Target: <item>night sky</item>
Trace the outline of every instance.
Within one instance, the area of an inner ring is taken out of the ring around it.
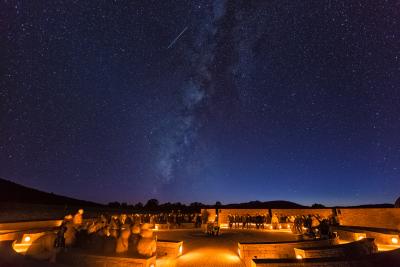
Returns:
[[[173,1],[91,1],[28,1],[0,0],[0,177],[43,190],[82,199],[106,203],[110,201],[144,202],[151,198],[173,202],[234,203],[256,200],[261,201],[283,199],[305,204],[319,203],[330,205],[394,202],[400,193],[400,1],[295,1],[291,0]]]

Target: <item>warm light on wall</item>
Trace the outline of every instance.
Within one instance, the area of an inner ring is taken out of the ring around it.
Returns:
[[[179,254],[182,255],[183,251],[183,246],[182,244],[179,248]]]
[[[358,240],[360,240],[364,239],[364,236],[360,236],[359,235]]]
[[[37,239],[46,233],[42,232],[39,232],[41,233],[34,233],[24,234],[18,244],[18,240],[15,240],[12,244],[13,249],[18,253],[24,254],[32,244]]]
[[[391,239],[392,244],[398,244],[399,240],[397,239],[399,238],[393,237]]]

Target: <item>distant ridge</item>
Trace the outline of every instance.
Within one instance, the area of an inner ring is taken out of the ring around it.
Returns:
[[[263,202],[259,201],[252,201],[244,203],[222,205],[221,208],[234,208],[253,209],[288,209],[303,208],[307,208],[307,206],[304,206],[293,202],[281,200],[276,200],[274,201],[267,201]]]
[[[336,206],[333,208],[394,208],[394,204],[384,203],[382,204],[366,204],[350,206]]]
[[[0,203],[17,203],[40,204],[76,206],[91,207],[106,207],[105,205],[89,201],[81,200],[50,193],[27,187],[5,179],[0,178]],[[219,208],[232,209],[293,209],[314,208],[309,206],[305,206],[294,202],[282,200],[277,200],[273,201],[253,201],[242,203],[220,205]],[[349,206],[334,206],[328,207],[322,206],[317,208],[394,208],[393,204],[382,203],[384,204],[369,204]],[[214,205],[206,205],[199,203],[198,208],[212,208],[217,207]]]
[[[35,204],[43,204],[60,205],[83,206],[104,206],[95,202],[80,200],[76,199],[45,192],[35,189],[24,186],[10,181],[0,178],[0,202],[26,203]]]

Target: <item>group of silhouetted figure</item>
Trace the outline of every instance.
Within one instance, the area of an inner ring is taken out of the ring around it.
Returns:
[[[336,218],[332,216],[326,218],[322,218],[317,215],[307,215],[285,216],[280,216],[274,213],[271,217],[269,214],[260,214],[252,215],[248,214],[244,215],[234,214],[228,214],[228,227],[231,229],[237,228],[238,229],[267,229],[280,229],[284,227],[286,228],[290,228],[293,233],[300,234],[314,238],[320,237],[321,238],[329,238],[333,236],[331,229],[331,226],[337,224]]]
[[[74,215],[69,215],[65,216],[60,227],[54,232],[48,232],[34,241],[27,251],[26,255],[37,259],[47,259],[51,261],[55,261],[56,256],[59,252],[71,249],[79,249],[101,255],[113,255],[115,254],[129,256],[139,255],[149,257],[155,255],[156,251],[156,236],[153,236],[153,229],[161,225],[166,228],[179,228],[185,223],[192,224],[188,227],[193,227],[198,228],[207,218],[198,213],[182,213],[179,211],[173,211],[168,213],[150,214],[126,214],[112,215],[102,214],[98,218],[87,220],[83,220],[83,215],[84,211],[81,209]]]
[[[169,228],[179,228],[183,223],[189,224],[193,223],[196,228],[200,227],[202,223],[202,218],[201,214],[197,213],[182,213],[178,211],[176,212],[173,211],[168,213],[150,214],[132,214],[132,220],[139,223],[161,224],[165,224]]]
[[[79,210],[74,216],[70,215],[65,216],[63,222],[56,232],[49,232],[43,235],[34,241],[29,248],[26,255],[36,259],[55,261],[57,254],[62,251],[67,251],[71,249],[77,249],[101,255],[118,255],[131,256],[138,255],[150,257],[156,254],[156,237],[153,236],[153,225],[145,222],[151,218],[145,214],[137,215],[128,215],[124,214],[108,216],[103,214],[98,219],[83,221],[83,210]]]
[[[271,218],[268,214],[264,215],[256,214],[258,215],[252,216],[248,214],[244,215],[235,215],[229,214],[228,217],[228,225],[230,229],[235,228],[250,229],[255,227],[257,229],[264,229],[265,225],[271,223]]]
[[[218,219],[213,222],[208,222],[208,212],[198,213],[184,213],[176,212],[153,214],[135,214],[101,215],[97,219],[83,220],[83,212],[82,208],[74,215],[65,216],[61,225],[56,232],[47,232],[32,243],[25,255],[38,259],[47,259],[53,262],[59,252],[75,248],[101,255],[120,255],[131,256],[138,255],[150,257],[156,254],[156,237],[152,233],[159,225],[168,229],[181,227],[183,223],[191,223],[191,227],[199,227],[203,224],[207,225],[206,232],[211,235],[219,235],[219,226]],[[335,216],[325,218],[315,215],[280,216],[276,214],[271,215],[267,214],[245,215],[228,215],[228,227],[240,229],[273,229],[290,228],[293,233],[312,238],[329,238],[333,237],[331,226],[337,224]]]

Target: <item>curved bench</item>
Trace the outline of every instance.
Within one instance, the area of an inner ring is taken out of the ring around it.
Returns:
[[[100,267],[119,266],[142,267],[156,267],[156,256],[149,257],[145,257],[138,255],[133,256],[135,257],[121,256],[114,254],[97,254],[83,250],[79,249],[69,249],[68,251],[59,253],[57,256],[57,262],[71,266],[82,267]]]
[[[154,267],[156,264],[156,256],[150,257],[143,257],[139,255],[135,255],[134,257],[120,256],[114,254],[106,255],[97,255],[91,252],[80,249],[68,249],[68,251],[57,254],[57,263],[51,263],[48,261],[37,260],[18,253],[12,247],[13,241],[2,241],[0,244],[0,267],[54,267],[77,266],[81,267],[116,266],[146,267]]]
[[[349,242],[361,240],[367,237],[366,233],[362,231],[353,229],[335,229],[335,231],[341,240],[347,241]]]
[[[351,241],[358,240],[362,237],[374,238],[377,244],[394,245],[400,245],[400,231],[391,230],[376,228],[367,227],[347,226],[338,226],[334,228],[338,234],[340,239]]]
[[[175,258],[181,256],[183,252],[183,241],[162,240],[161,240],[157,240],[157,247],[156,254],[157,252],[157,257],[166,257]]]
[[[369,255],[377,252],[377,247],[374,242],[374,238],[366,238],[361,240],[345,244],[340,244],[331,246],[313,247],[298,249],[300,248],[295,248],[296,259],[315,258],[319,258],[342,257],[349,257],[349,256],[353,257]]]
[[[371,267],[398,267],[400,260],[400,249],[389,251],[376,253],[369,255],[354,257],[321,258],[295,259],[253,259],[251,263],[251,267],[322,267],[352,267],[356,266]]]
[[[273,259],[282,259],[289,258],[296,259],[296,255],[294,249],[297,248],[320,247],[333,245],[338,244],[338,239],[326,239],[308,240],[280,242],[238,242],[238,252],[239,256],[246,266],[251,266],[252,259],[258,259],[262,258]]]
[[[0,267],[56,267],[65,267],[65,265],[47,262],[48,261],[40,261],[29,258],[17,253],[12,247],[12,245],[13,241],[4,241],[0,242]]]

